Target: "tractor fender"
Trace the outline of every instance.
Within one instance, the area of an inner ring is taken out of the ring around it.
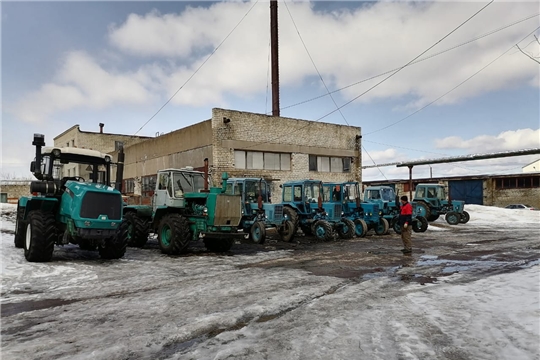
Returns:
[[[19,207],[24,208],[24,212],[23,219],[26,220],[29,213],[34,210],[41,210],[53,212],[54,208],[58,205],[58,198],[43,197],[37,196],[33,196],[31,197],[21,197],[18,203]]]

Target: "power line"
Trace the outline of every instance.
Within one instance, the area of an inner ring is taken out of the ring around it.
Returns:
[[[257,4],[259,0],[256,0],[246,13],[221,42],[210,54],[199,66],[194,72],[176,91],[156,112],[133,134],[136,135],[166,106],[177,94],[181,90],[197,73],[208,61],[217,51],[230,36],[243,21],[251,11]]]
[[[349,104],[373,89],[387,80],[401,70],[409,65],[432,48],[456,31],[465,24],[491,4],[492,4],[494,0],[492,0],[462,23],[461,24],[420,54],[406,64],[401,67],[396,71],[384,79],[353,99],[329,113],[315,120],[317,122],[339,110],[345,106]],[[257,146],[261,144],[273,142],[284,136],[279,136],[272,139],[263,142],[259,142],[251,146],[247,146],[243,148],[251,148]],[[288,135],[304,129],[311,125],[310,123],[293,130],[288,133]]]
[[[462,43],[439,52],[419,59],[411,63],[410,65],[414,65],[424,61],[443,54],[450,51],[479,40],[486,37],[513,26],[536,17],[540,15],[540,12],[499,28],[488,32],[475,38]],[[334,93],[342,91],[349,88],[385,75],[394,72],[400,68],[396,68],[384,72],[356,82],[348,85],[344,87],[331,91],[330,93]],[[323,94],[313,98],[309,99],[290,105],[281,108],[282,110],[301,105],[328,96],[328,92],[327,94]],[[534,40],[526,46],[529,46]]]
[[[418,113],[439,100],[461,86],[495,62],[514,48],[514,46],[518,44],[538,30],[540,27],[538,27],[522,39],[516,44],[513,44],[510,48],[493,60],[474,73],[466,79],[445,93],[429,103],[421,108],[417,110],[405,117],[397,121],[379,129],[368,133],[364,134],[364,136],[368,135],[384,130],[397,124],[409,118]]]

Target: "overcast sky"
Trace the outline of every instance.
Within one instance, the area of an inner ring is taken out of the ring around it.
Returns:
[[[540,64],[520,52],[514,45],[518,43],[525,52],[540,61],[540,45],[532,35],[540,36],[540,10],[536,1],[493,3],[419,59],[426,59],[408,66],[370,91],[366,91],[430,47],[487,4],[483,2],[292,2],[279,0],[281,104],[281,116],[362,127],[365,165],[399,161],[540,147]],[[271,90],[269,80],[269,1],[187,2],[3,2],[1,6],[2,33],[2,176],[28,176],[29,162],[33,159],[32,133],[45,133],[47,144],[52,144],[55,136],[75,124],[80,124],[82,130],[99,131],[98,123],[103,122],[107,132],[153,136],[208,119],[214,107],[261,113],[271,113]],[[540,157],[533,156],[433,166],[433,175],[474,175],[484,173],[520,173],[522,166]],[[407,169],[392,167],[364,170],[364,180],[407,177]],[[143,127],[146,121],[192,76],[188,82],[156,117]],[[427,176],[430,167],[415,167],[415,176]],[[327,90],[344,89],[329,96]],[[336,108],[356,99],[338,112]]]

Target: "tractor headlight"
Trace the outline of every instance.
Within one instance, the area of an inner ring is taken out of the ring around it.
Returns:
[[[284,219],[287,220],[288,219],[288,215],[286,214],[284,214]]]
[[[342,210],[341,215],[342,216],[344,216],[344,212]]]
[[[369,213],[370,218],[373,214],[371,213]]]
[[[104,159],[106,163],[110,163],[112,160],[111,156],[106,155]]]
[[[381,216],[382,215],[382,211],[379,211],[379,216]]]
[[[207,215],[208,214],[208,210],[205,206],[203,209],[203,214]]]
[[[54,148],[52,152],[53,156],[58,157],[61,155],[61,150],[57,148]]]

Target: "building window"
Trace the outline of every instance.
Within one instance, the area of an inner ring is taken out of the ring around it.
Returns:
[[[134,193],[134,179],[127,179],[125,180],[124,181],[124,193],[128,193],[130,194]]]
[[[70,145],[68,141],[66,144],[66,147],[70,147],[68,146]]]
[[[74,147],[75,147],[75,143],[74,140],[71,140],[71,146]]]
[[[526,188],[536,188],[540,187],[540,176],[529,176],[527,177],[516,177],[498,178],[494,179],[496,189],[505,189]]]
[[[329,157],[321,156],[309,155],[309,171],[328,172],[340,172],[338,173],[346,172],[350,172],[351,166],[351,161],[350,157],[341,158],[339,157]]]
[[[291,154],[287,153],[282,153],[260,152],[252,151],[234,150],[235,167],[241,169],[249,169],[272,170],[291,170]]]

